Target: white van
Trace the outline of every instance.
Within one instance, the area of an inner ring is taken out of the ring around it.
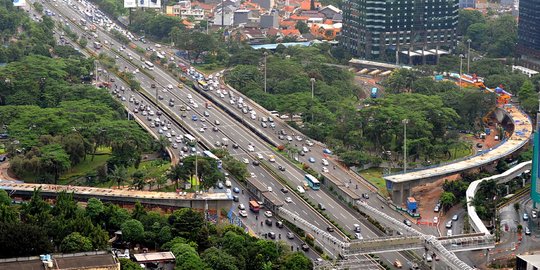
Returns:
[[[225,186],[227,187],[231,187],[232,185],[231,181],[230,180],[226,180],[225,182]]]

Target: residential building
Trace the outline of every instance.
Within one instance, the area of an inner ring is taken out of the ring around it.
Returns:
[[[531,270],[540,269],[540,255],[517,255],[516,258],[516,265],[515,269],[518,270]]]
[[[540,1],[536,0],[520,0],[519,5],[518,43],[517,48],[518,53],[521,57],[519,64],[528,68],[540,71]]]
[[[262,8],[268,11],[274,8],[275,4],[275,1],[273,0],[252,0],[252,2],[257,4]]]
[[[459,0],[459,7],[462,8],[475,8],[476,6],[476,0]]]
[[[279,16],[277,11],[273,11],[265,14],[262,14],[260,17],[260,27],[263,28],[278,28],[279,26]]]
[[[338,8],[332,5],[328,5],[320,9],[319,12],[323,14],[326,18],[332,19],[335,15],[340,14],[343,12]]]
[[[237,9],[233,6],[225,6],[223,13],[221,8],[217,10],[214,14],[213,25],[222,26],[222,22],[224,26],[229,26],[233,25],[234,15],[234,11]],[[223,17],[222,19],[222,14],[224,14]]]
[[[244,9],[240,10],[236,10],[234,11],[233,20],[233,25],[237,26],[241,24],[244,24],[248,22],[250,17],[251,17],[251,13],[250,10],[247,10]]]
[[[410,52],[416,50],[427,51],[433,49],[437,51],[443,48],[451,51],[455,47],[459,5],[458,0],[426,0],[422,1],[410,0],[397,0],[393,1],[379,0],[368,1],[362,0],[349,0],[344,3],[343,12],[343,27],[340,38],[340,45],[356,56],[367,59],[377,59],[385,61],[398,60],[398,54],[406,53],[408,64],[425,62],[425,54],[420,54],[421,58],[413,57]]]
[[[191,3],[191,1],[179,1],[178,3],[172,6],[167,6],[166,9],[166,14],[170,16],[174,16],[179,17],[183,19],[193,18],[196,21],[201,21],[205,19],[205,12],[203,9],[199,8],[192,8]]]

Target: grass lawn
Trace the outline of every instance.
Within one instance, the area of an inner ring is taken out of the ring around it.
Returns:
[[[95,172],[98,167],[104,165],[110,157],[110,154],[99,154],[94,156],[94,158],[92,161],[92,155],[87,155],[86,160],[85,160],[73,167],[68,171],[61,176],[59,180],[59,184],[68,184],[72,181],[78,178],[84,177],[88,173]]]
[[[159,159],[159,160],[146,161],[142,161],[140,164],[138,169],[137,170],[134,166],[128,168],[128,175],[130,176],[135,172],[138,170],[142,171],[146,173],[146,178],[156,178],[161,175],[168,169],[169,169],[171,165],[169,161]]]
[[[385,197],[389,196],[389,195],[386,188],[385,181],[382,177],[383,175],[383,168],[371,168],[366,170],[360,171],[360,175],[373,184],[377,187],[380,194],[381,194]]]
[[[194,66],[199,70],[205,73],[206,75],[214,73],[221,70],[225,69],[225,66],[222,66],[214,64],[195,64]]]

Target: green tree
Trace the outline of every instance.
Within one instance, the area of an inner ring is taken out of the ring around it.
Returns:
[[[281,269],[285,270],[293,270],[312,269],[313,265],[312,261],[303,254],[298,252],[295,252],[290,254],[286,256],[283,263],[281,267]]]
[[[140,265],[134,262],[129,259],[123,258],[119,258],[121,270],[145,270]]]
[[[458,20],[458,24],[457,31],[458,35],[465,35],[468,28],[472,25],[476,23],[485,23],[485,18],[483,14],[479,11],[478,10],[474,10],[460,9],[459,11]]]
[[[11,205],[11,201],[12,201],[8,194],[5,190],[0,190],[0,205],[4,205],[8,206]]]
[[[146,176],[144,172],[140,170],[136,170],[132,175],[133,181],[132,185],[137,189],[142,191],[146,183],[145,180],[145,176]]]
[[[73,232],[67,236],[62,240],[61,249],[62,252],[67,253],[73,253],[78,252],[91,251],[92,249],[92,244],[90,240],[86,237],[82,236],[81,234],[77,232]]]
[[[515,202],[517,203],[514,203],[513,208],[514,206],[514,210],[517,211],[515,212],[519,214],[520,207],[520,203],[519,202]]]
[[[454,194],[449,192],[444,192],[441,194],[440,201],[441,199],[441,204],[444,210],[445,211],[449,210],[455,203],[456,202],[456,198]]]
[[[144,228],[141,222],[137,220],[133,219],[131,219],[124,222],[121,227],[123,240],[133,243],[137,243],[141,241],[143,239],[144,233]]]
[[[24,223],[0,223],[0,231],[2,232],[0,235],[0,258],[8,258],[26,256],[34,256],[53,251],[53,249],[45,231],[43,230],[41,226],[37,226]]]
[[[54,179],[54,183],[56,184],[60,176],[60,174],[70,168],[70,162],[68,154],[63,150],[61,145],[57,144],[52,144],[41,147],[41,151],[40,166],[42,170],[53,175]]]
[[[206,265],[201,259],[194,248],[187,244],[177,244],[172,247],[171,251],[172,251],[176,258],[176,266],[175,270],[201,270],[206,269]]]
[[[109,178],[114,181],[118,184],[118,187],[120,187],[121,183],[126,180],[127,176],[127,169],[123,166],[117,166],[115,165],[113,170],[112,171],[109,175]]]
[[[297,20],[297,24],[296,22],[295,28],[299,30],[301,34],[304,34],[309,32],[310,30],[309,31],[309,26],[304,22],[300,20],[298,22]]]
[[[87,203],[87,205],[85,209],[86,215],[91,218],[94,222],[99,221],[104,212],[104,206],[102,202],[98,199],[94,198],[90,198]]]
[[[235,266],[235,258],[227,253],[215,247],[211,247],[203,252],[201,255],[202,260],[212,269],[235,270],[239,269]]]
[[[168,221],[172,228],[173,236],[179,236],[192,241],[197,241],[199,233],[204,224],[204,219],[201,213],[194,210],[190,208],[181,208],[183,209],[175,210],[169,217]]]

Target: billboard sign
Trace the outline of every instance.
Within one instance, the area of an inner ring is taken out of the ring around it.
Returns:
[[[13,0],[13,5],[16,7],[21,7],[26,6],[26,1],[24,0]]]
[[[161,0],[143,0],[148,2],[148,6],[146,7],[153,8],[161,8]]]
[[[124,0],[124,8],[133,8],[137,7],[137,0]]]

